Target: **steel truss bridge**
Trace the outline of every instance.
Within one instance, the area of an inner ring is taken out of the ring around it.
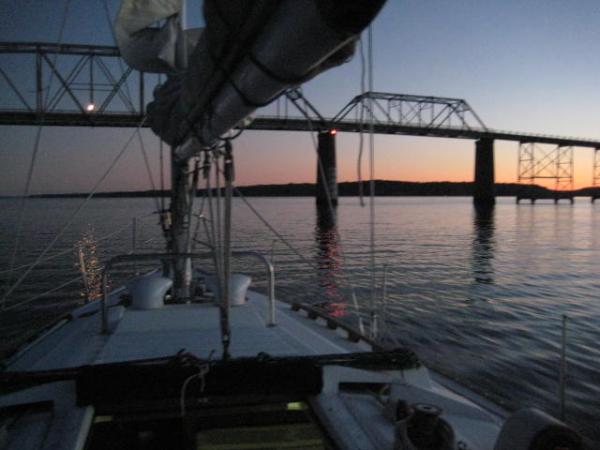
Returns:
[[[161,81],[158,75],[135,72],[122,61],[117,47],[90,45],[38,43],[0,43],[0,125],[25,125],[115,127],[136,127],[142,122],[145,104],[152,98],[147,94]],[[498,130],[488,127],[464,99],[375,92],[364,93],[353,98],[333,117],[323,117],[298,88],[289,91],[268,108],[262,110],[246,128],[256,130],[304,131],[321,131],[335,129],[341,132],[369,132],[371,116],[373,131],[378,134],[467,139],[478,141],[477,154],[483,147],[479,143],[491,143],[492,185],[493,181],[493,142],[497,140],[518,142],[519,146],[519,158],[517,178],[520,183],[532,184],[541,179],[554,179],[556,191],[568,191],[573,189],[573,147],[593,148],[592,185],[600,188],[600,140]]]

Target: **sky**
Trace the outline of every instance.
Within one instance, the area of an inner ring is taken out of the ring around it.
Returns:
[[[600,139],[599,119],[600,91],[600,3],[596,0],[515,0],[493,1],[469,0],[389,0],[373,24],[374,52],[374,91],[465,98],[489,128]],[[132,133],[132,129],[46,128],[42,132],[31,193],[80,192],[90,190]],[[379,179],[418,181],[472,181],[474,169],[474,141],[398,136],[376,136],[375,177]],[[237,185],[314,182],[316,174],[316,157],[310,134],[302,133],[246,131],[235,143]],[[0,0],[0,41],[58,41],[64,0]],[[0,167],[6,168],[0,180],[0,195],[17,195],[23,193],[27,171],[36,133],[35,127],[2,127],[0,133]],[[304,94],[326,116],[335,114],[360,91],[360,59],[356,57],[350,63],[321,75],[304,86]],[[71,0],[62,41],[66,43],[113,44],[102,0]],[[151,185],[143,163],[139,144],[136,140],[99,190],[104,191],[149,189]],[[353,133],[338,133],[338,181],[357,180],[358,138]],[[496,142],[496,182],[517,182],[517,143]],[[575,187],[590,186],[592,179],[593,149],[575,148]],[[155,184],[158,177],[158,140],[146,129],[142,134],[149,153]],[[31,71],[1,55],[0,68],[8,67],[19,77],[31,77]],[[188,19],[191,25],[201,24],[199,1],[189,0]],[[119,1],[107,0],[111,13],[115,14]],[[368,160],[363,160],[363,176],[368,174]],[[6,92],[5,80],[0,79],[0,92]],[[6,101],[6,94],[0,94],[0,102]]]

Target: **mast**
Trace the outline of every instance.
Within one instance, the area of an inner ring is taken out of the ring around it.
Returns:
[[[172,222],[168,242],[168,251],[176,256],[172,268],[174,277],[174,295],[176,299],[182,300],[191,298],[192,262],[190,258],[180,258],[179,255],[191,252],[190,225],[191,210],[193,206],[193,201],[196,194],[196,187],[190,176],[190,156],[182,158],[178,156],[177,146],[171,146],[171,201],[170,210]],[[179,23],[176,54],[176,66],[183,71],[187,65],[187,44],[185,40],[186,0],[183,0],[181,10],[179,14]],[[187,154],[193,154],[196,152],[192,151]],[[190,140],[190,145],[195,146]],[[193,180],[198,178],[194,175]]]
[[[195,186],[191,186],[189,159],[181,160],[176,158],[175,148],[171,147],[171,178],[172,182],[170,211],[171,215],[171,225],[168,242],[169,252],[175,255],[190,253],[191,249],[189,226],[189,212],[192,207],[195,194]],[[174,294],[176,299],[189,299],[191,293],[190,288],[192,276],[192,266],[190,258],[176,258],[172,268],[174,276]]]
[[[222,138],[234,127],[243,126],[248,117],[260,106],[268,104],[288,89],[298,85],[331,68],[345,63],[353,53],[360,32],[370,23],[386,0],[365,0],[349,3],[343,0],[224,2],[217,0],[205,0],[203,7],[206,25],[202,30],[186,30],[185,18],[186,8],[185,0],[124,0],[117,18],[115,32],[121,53],[130,66],[145,72],[168,73],[167,81],[155,89],[153,102],[148,105],[148,123],[155,133],[171,146],[171,224],[165,221],[168,249],[175,257],[170,267],[174,280],[174,296],[182,301],[191,298],[192,264],[189,257],[176,257],[191,251],[190,221],[196,185],[198,165],[190,176],[190,160],[203,152],[210,152],[215,163],[215,176],[219,181],[221,158],[225,183],[224,239],[214,239],[219,287],[224,358],[228,355],[229,333],[228,317],[229,267],[233,165],[230,138]],[[216,216],[210,217],[220,225],[222,218],[219,206]],[[188,60],[188,41],[194,45]],[[222,191],[217,182],[218,206]],[[164,22],[161,27],[154,26],[158,22]],[[143,12],[138,8],[144,2]]]

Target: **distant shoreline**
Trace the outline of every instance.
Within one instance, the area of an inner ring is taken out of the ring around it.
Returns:
[[[473,182],[415,182],[375,180],[375,196],[473,196]],[[244,196],[257,197],[310,197],[315,195],[316,185],[309,183],[282,184],[239,186],[239,190]],[[551,197],[555,191],[536,185],[527,186],[514,183],[496,183],[496,196],[514,197],[520,195],[534,194],[539,197]],[[123,198],[166,197],[170,196],[170,191],[147,190],[145,191],[120,191],[95,193],[94,198]],[[338,184],[339,197],[359,196],[359,182],[343,182]],[[32,198],[76,198],[87,197],[89,193],[61,193],[59,194],[38,194],[28,196]],[[590,196],[595,192],[597,196],[600,192],[600,187],[587,187],[572,191],[573,196]],[[369,195],[369,182],[363,182],[364,195]],[[196,195],[203,195],[205,190],[198,190]],[[20,197],[1,196],[0,198],[18,198]]]

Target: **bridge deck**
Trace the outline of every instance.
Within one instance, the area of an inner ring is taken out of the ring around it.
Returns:
[[[9,93],[0,102],[0,125],[92,126],[97,127],[136,127],[141,121],[148,94],[153,86],[144,74],[138,73],[138,81],[129,80],[131,69],[125,69],[118,48],[112,46],[37,42],[0,42],[0,53],[4,67],[0,67],[0,83]],[[378,134],[419,136],[479,140],[486,139],[580,147],[600,148],[600,140],[495,130],[488,128],[469,104],[463,99],[379,92],[364,92],[354,97],[332,118],[323,118],[298,89],[290,89],[282,98],[302,113],[297,116],[258,116],[247,128],[257,130],[305,131],[326,129],[334,127],[343,132],[359,132],[367,127],[356,119],[372,115],[375,119],[374,132]],[[13,70],[15,66],[30,70],[28,78]],[[57,80],[55,88],[50,90],[48,77]],[[94,112],[88,113],[86,106],[91,106]],[[12,107],[6,101],[12,96]],[[58,64],[58,55],[63,64]],[[315,116],[310,121],[305,118]]]
[[[488,139],[521,142],[531,142],[564,146],[595,148],[600,148],[600,140],[585,139],[570,137],[489,129],[456,127],[421,127],[413,125],[404,125],[392,123],[374,123],[374,132],[378,134],[418,136],[478,140],[483,139]],[[47,126],[120,127],[136,127],[142,120],[142,116],[138,114],[116,113],[86,114],[67,112],[58,112],[48,113],[44,115],[33,112],[13,111],[0,111],[0,125],[38,125],[42,123]],[[290,118],[270,116],[257,116],[247,128],[253,130],[288,131],[305,131],[318,130],[323,127],[317,122],[310,122],[304,118]],[[333,124],[329,118],[325,120],[341,132],[353,132],[368,131],[368,126],[362,125],[359,121],[346,119]]]

